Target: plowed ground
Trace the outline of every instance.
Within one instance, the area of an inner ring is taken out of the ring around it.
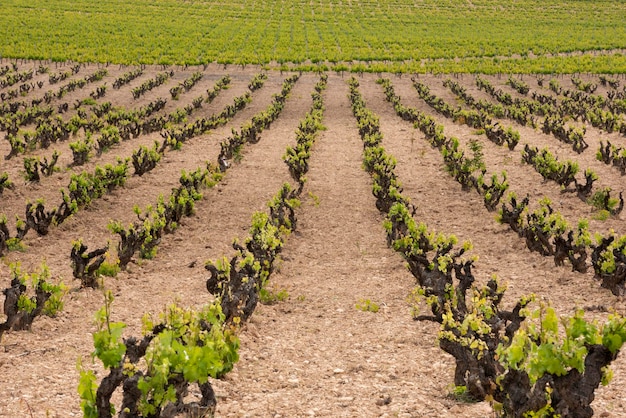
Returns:
[[[325,130],[320,133],[313,149],[296,232],[288,238],[277,273],[271,278],[271,287],[288,291],[289,299],[271,306],[260,305],[241,333],[240,361],[224,379],[213,383],[218,397],[217,415],[232,417],[293,417],[297,416],[356,417],[400,416],[404,417],[493,416],[488,403],[467,404],[450,396],[455,362],[437,347],[437,325],[412,320],[407,297],[415,283],[400,257],[386,246],[382,215],[376,209],[369,176],[361,169],[362,145],[348,99],[347,75],[330,74],[325,94]],[[45,260],[54,277],[70,286],[63,311],[55,318],[37,318],[30,332],[7,332],[0,344],[0,417],[80,416],[77,359],[103,377],[103,371],[91,361],[93,313],[104,304],[101,290],[78,289],[79,282],[72,278],[69,255],[73,240],[80,238],[91,248],[118,241],[105,227],[112,218],[128,223],[134,219],[133,206],[145,207],[177,185],[179,174],[216,160],[222,140],[270,103],[287,75],[272,71],[264,87],[254,94],[252,103],[225,126],[185,143],[180,151],[168,151],[157,168],[141,177],[132,177],[125,186],[99,199],[42,238],[31,231],[24,241],[28,250],[7,255],[0,266],[0,287],[9,286],[9,262],[21,261],[23,270],[33,271]],[[157,313],[174,300],[186,306],[199,306],[212,298],[206,291],[204,262],[233,254],[230,245],[234,238],[245,239],[253,212],[266,209],[266,203],[290,177],[282,158],[286,147],[294,144],[294,131],[311,105],[310,94],[319,77],[303,73],[278,120],[262,134],[260,143],[244,147],[243,157],[214,189],[206,190],[192,217],[185,218],[176,232],[165,236],[154,260],[135,259],[127,270],[104,282],[114,292],[113,320],[128,323],[127,335],[139,335],[142,314]],[[576,308],[587,308],[589,317],[604,318],[594,307],[600,306],[626,314],[626,304],[601,287],[592,275],[571,272],[569,267],[555,267],[552,260],[528,251],[523,241],[506,227],[498,224],[475,192],[464,192],[445,172],[439,152],[430,147],[419,131],[396,116],[372,74],[359,77],[366,104],[379,116],[386,150],[398,159],[396,171],[407,195],[417,207],[416,219],[426,222],[430,228],[471,240],[479,259],[475,273],[482,282],[495,273],[509,285],[504,305],[511,306],[522,294],[535,293],[550,301],[561,315],[572,314]],[[404,103],[436,117],[445,127],[445,135],[458,137],[464,145],[472,137],[483,143],[488,172],[507,171],[511,189],[535,202],[547,195],[573,225],[579,217],[592,217],[591,207],[574,196],[562,194],[555,183],[544,183],[539,174],[519,161],[523,143],[548,147],[561,158],[570,158],[598,172],[600,185],[623,191],[623,180],[617,171],[593,158],[601,139],[623,144],[624,138],[588,127],[586,138],[591,147],[580,156],[548,134],[503,120],[520,131],[522,139],[515,152],[496,146],[467,126],[456,125],[433,111],[418,96],[407,76],[391,78]],[[16,215],[23,217],[26,202],[41,198],[55,206],[60,202],[59,188],[67,187],[70,174],[130,156],[135,148],[162,139],[157,133],[126,141],[81,167],[66,169],[72,158],[67,142],[30,153],[46,157],[59,150],[61,171],[37,184],[26,184],[21,176],[23,155],[0,163],[0,172],[7,171],[17,187],[0,196],[0,210],[13,222]],[[209,66],[197,86],[174,102],[167,91],[198,69],[175,68],[174,78],[135,101],[129,91],[162,70],[148,67],[142,76],[119,90],[110,89],[102,100],[134,109],[160,97],[169,99],[163,114],[188,104],[226,74],[232,77],[231,87],[192,117],[215,114],[246,90],[248,82],[260,69]],[[600,388],[593,406],[598,416],[626,417],[626,357],[622,353],[614,363],[615,377],[609,386]],[[129,68],[110,67],[105,80],[68,95],[54,104],[85,98],[98,84],[111,83]],[[606,221],[591,221],[591,231],[625,233],[624,214]],[[420,76],[433,92],[453,104],[455,99],[436,76]],[[473,76],[458,79],[475,97],[493,100],[476,89]],[[378,313],[360,311],[355,305],[368,298],[382,307]],[[46,74],[39,77],[46,85],[26,98],[41,97],[49,88]],[[516,95],[501,79],[489,77],[494,84]],[[74,78],[95,72],[97,66],[85,66]],[[543,90],[532,76],[524,77],[534,90]],[[0,155],[9,154],[8,141],[0,141]],[[559,82],[571,88],[568,77]],[[602,86],[596,94],[607,93]]]

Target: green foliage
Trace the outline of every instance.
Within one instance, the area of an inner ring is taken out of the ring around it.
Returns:
[[[516,90],[521,94],[525,95],[529,92],[530,88],[524,81],[509,76],[507,83],[509,85]]]
[[[4,172],[0,174],[0,195],[2,195],[3,191],[6,189],[12,189],[14,186],[12,182],[9,179],[8,173]]]
[[[261,88],[268,77],[266,73],[264,72],[263,72],[256,75],[255,76],[249,84],[248,86],[249,90],[254,91]]]
[[[69,146],[72,151],[73,155],[73,165],[77,166],[85,164],[89,160],[91,152],[93,148],[93,141],[88,133],[85,139],[80,139],[76,141],[69,143]]]
[[[23,311],[29,314],[33,312],[37,306],[36,301],[24,294],[23,294],[19,296],[18,301],[18,309],[19,311]]]
[[[102,263],[98,269],[98,275],[101,275],[109,277],[116,277],[120,270],[119,263],[118,261],[112,262],[108,262],[106,261]]]
[[[597,255],[597,260],[593,261],[594,265],[594,269],[598,275],[611,275],[617,272],[618,266],[623,266],[626,253],[626,235],[618,237],[612,234],[608,238],[597,237],[598,244],[594,252],[600,252]],[[606,241],[606,246],[601,244]]]
[[[54,285],[51,281],[51,275],[48,266],[43,261],[38,272],[26,273],[22,272],[20,263],[11,263],[9,267],[11,271],[11,277],[19,280],[21,284],[27,286],[27,292],[19,294],[17,310],[31,314],[39,307],[41,314],[54,317],[63,310],[64,306],[63,299],[68,289],[62,282]],[[32,289],[36,294],[35,296],[29,296],[28,289]],[[43,299],[41,295],[46,295]],[[44,305],[40,306],[41,302]]]
[[[152,148],[149,148],[145,146],[141,146],[133,152],[132,158],[132,162],[136,175],[142,176],[142,175],[156,167],[161,158],[162,154],[160,151],[160,145],[156,140]]]
[[[601,211],[608,211],[610,216],[610,211],[615,209],[619,203],[619,199],[610,197],[611,188],[607,187],[596,191],[588,200],[588,203],[593,206],[597,209]]]
[[[167,325],[169,329],[159,333],[146,353],[146,360],[149,365],[146,376],[139,380],[138,387],[142,393],[141,412],[147,415],[153,412],[155,407],[171,402],[174,389],[169,382],[172,375],[181,375],[186,382],[206,383],[209,377],[217,378],[230,371],[238,359],[239,340],[231,331],[222,329],[223,317],[218,305],[210,305],[198,311],[186,310],[171,304],[158,320]],[[144,330],[154,329],[153,319],[144,317]]]
[[[122,335],[126,325],[121,322],[110,321],[113,296],[109,290],[105,296],[105,306],[96,313],[97,330],[93,335],[94,345],[93,358],[98,358],[106,369],[122,371],[122,378],[116,385],[121,385],[125,380],[130,383],[129,389],[123,385],[127,395],[135,398],[140,416],[152,416],[169,404],[181,404],[188,385],[193,383],[206,384],[209,377],[217,378],[232,370],[234,363],[238,361],[239,340],[232,330],[223,327],[224,317],[218,305],[208,305],[196,310],[192,309],[185,309],[173,304],[155,318],[147,315],[143,317],[144,343],[148,345],[144,353],[139,352],[139,358],[127,355],[127,339],[123,339]],[[81,399],[81,407],[85,416],[97,416],[98,408],[111,401],[108,399],[98,399],[98,394],[95,375],[90,371],[86,371],[81,369],[81,376],[78,389]],[[137,376],[136,384],[137,392],[133,391],[130,380]],[[140,364],[140,358],[145,359]]]
[[[302,70],[313,71],[329,68],[335,71],[408,73],[421,72],[483,72],[507,74],[531,71],[545,73],[603,72],[622,73],[625,67],[622,55],[593,54],[560,58],[558,53],[619,49],[625,47],[621,39],[626,39],[623,10],[616,2],[558,4],[546,9],[536,0],[525,0],[517,3],[467,2],[454,0],[446,8],[431,0],[416,8],[410,0],[399,0],[392,4],[366,3],[332,3],[332,19],[328,19],[331,2],[298,3],[298,7],[282,8],[276,0],[268,1],[263,8],[248,8],[241,0],[229,0],[219,9],[205,7],[203,3],[180,4],[172,0],[155,4],[147,0],[138,0],[131,5],[105,0],[96,4],[103,12],[100,20],[94,24],[88,15],[96,3],[91,0],[74,7],[59,1],[30,0],[26,9],[24,0],[2,3],[0,26],[7,28],[7,35],[0,53],[3,57],[88,62],[111,62],[127,64],[169,64],[192,65],[216,62],[237,65],[275,63],[283,69],[292,69],[287,63],[297,63]],[[162,29],[160,22],[168,21],[168,32],[174,35],[157,40],[153,35]],[[211,36],[206,39],[196,36],[205,27],[212,27]],[[83,27],[92,27],[91,31],[79,37],[74,36]],[[29,39],[41,39],[35,49]],[[538,56],[529,60],[529,51]],[[315,28],[316,36],[311,36],[311,28]]]
[[[601,209],[601,210],[596,211],[592,216],[592,217],[594,220],[603,221],[610,219],[611,215],[609,211]]]
[[[526,321],[530,314],[528,305],[535,300],[534,296],[520,298],[511,312],[500,309],[505,289],[494,276],[483,288],[476,287],[471,269],[474,260],[459,260],[460,256],[472,246],[468,244],[454,252],[455,238],[429,233],[425,224],[417,223],[406,204],[398,201],[386,211],[381,209],[387,216],[384,223],[389,245],[402,254],[419,285],[412,294],[415,319],[440,322],[439,346],[456,359],[455,386],[475,400],[494,400],[494,409],[516,416],[553,416],[567,412],[577,416],[590,416],[593,392],[599,383],[597,371],[602,370],[604,383],[610,379],[606,368],[622,345],[626,319],[615,314],[610,319],[607,333],[593,334],[596,324],[585,321],[580,313],[565,330],[571,341],[558,344],[558,321],[553,310],[537,314],[539,326]],[[585,256],[584,248],[590,244],[587,220],[581,220],[575,230],[571,230],[566,239],[562,238],[569,228],[563,217],[551,208],[549,199],[542,200],[538,209],[529,214],[527,197],[518,204],[515,194],[509,194],[510,209],[504,205],[499,217],[526,238],[528,245],[555,257],[557,264],[568,256],[576,269]],[[360,124],[365,105],[357,90],[358,82],[354,78],[349,81],[352,107],[360,127],[366,148],[371,147],[371,155],[386,155],[379,141],[367,141],[369,133],[377,130],[377,120],[373,117],[370,125]],[[402,106],[387,81],[382,80],[387,97],[401,117],[415,122],[416,127],[425,128],[429,141],[436,137],[434,125],[417,112]],[[442,149],[449,169],[462,173],[465,160],[480,161],[480,149],[474,149],[474,158],[466,159],[460,151],[458,140],[436,141],[433,145]],[[604,238],[593,255],[616,259],[615,248],[610,248],[616,237]],[[529,363],[533,367],[516,374],[522,362],[526,345],[519,341],[538,346],[529,350],[536,354]],[[582,364],[592,369],[589,374],[572,374],[566,379],[556,380],[570,370],[579,371]],[[432,315],[420,314],[419,304],[425,302]],[[475,184],[486,191],[483,172]],[[372,172],[374,158],[363,164],[367,172]],[[510,367],[502,363],[510,346]],[[589,362],[585,363],[587,352],[594,352]],[[522,214],[526,215],[527,226],[523,226]],[[561,239],[558,243],[551,244],[552,237]],[[532,378],[524,379],[527,372],[533,374]],[[558,259],[553,245],[561,252]],[[526,150],[534,157],[538,151]],[[395,164],[387,164],[391,173]],[[582,337],[587,331],[591,336],[586,339]],[[532,387],[540,379],[543,384]],[[501,183],[495,177],[491,183]],[[607,350],[613,357],[605,355]]]
[[[314,206],[318,207],[320,205],[321,201],[320,197],[312,192],[310,190],[308,193],[309,198],[313,201]]]
[[[80,405],[83,412],[83,418],[98,418],[98,411],[96,405],[97,379],[95,374],[93,371],[84,369],[79,358],[76,366],[80,376],[77,390],[81,401]],[[113,407],[109,412],[113,415],[115,411]]]
[[[476,186],[477,190],[482,194],[485,206],[488,210],[493,211],[508,188],[509,186],[507,179],[507,175],[504,170],[502,173],[502,180],[500,181],[497,174],[492,174],[490,184],[486,183],[485,180],[484,174],[480,174],[477,179]]]
[[[474,403],[477,401],[468,393],[467,386],[461,385],[452,387],[449,393],[450,397],[455,400],[464,403]]]
[[[288,147],[283,159],[288,166],[291,175],[302,187],[306,179],[305,174],[308,170],[308,162],[310,155],[310,150],[314,143],[316,135],[318,130],[324,129],[322,124],[323,110],[323,102],[320,93],[326,87],[326,77],[323,77],[316,85],[316,93],[313,94],[313,106],[300,123],[296,131],[296,137],[297,145],[294,147]]]
[[[289,292],[285,289],[280,289],[276,290],[271,288],[268,286],[263,286],[259,291],[259,300],[262,304],[267,305],[271,305],[287,300],[289,297]]]
[[[134,99],[138,99],[142,95],[156,87],[161,85],[167,81],[173,74],[173,72],[164,72],[157,74],[154,78],[144,81],[140,86],[134,87],[131,91]]]
[[[40,178],[39,167],[39,162],[40,162],[38,157],[27,157],[23,159],[25,174],[24,176],[27,182],[39,182]]]
[[[376,313],[379,311],[380,307],[377,303],[374,302],[369,299],[361,299],[357,302],[356,307],[356,309],[366,312],[371,312]]]
[[[128,175],[128,160],[122,160],[118,159],[117,165],[107,164],[102,167],[97,165],[93,174],[85,172],[72,175],[68,187],[70,201],[75,203],[77,207],[82,207],[88,205],[93,200],[101,197],[113,189],[124,185]]]
[[[112,368],[120,364],[127,349],[121,338],[126,325],[121,322],[110,322],[111,309],[111,305],[114,299],[111,291],[105,291],[105,304],[95,315],[95,319],[97,330],[93,335],[94,350],[92,353],[92,358],[97,358],[101,360],[105,368]]]
[[[173,100],[178,100],[181,93],[188,91],[200,80],[201,80],[204,74],[197,72],[190,77],[185,80],[177,85],[177,86],[170,89],[170,93]]]
[[[552,202],[546,197],[539,201],[539,207],[533,212],[531,217],[532,221],[529,220],[529,226],[542,232],[546,233],[550,236],[562,235],[564,233],[569,229],[567,222],[561,213],[553,210],[550,206]]]
[[[7,159],[13,156],[26,152],[27,148],[30,148],[24,139],[24,138],[18,136],[14,134],[7,134],[5,138],[9,143],[11,148],[11,152],[7,155]]]
[[[103,152],[107,151],[114,145],[119,144],[121,140],[119,128],[115,126],[109,126],[100,130],[100,137],[98,137],[96,141],[98,145],[98,153],[100,154]]]
[[[562,376],[574,369],[583,374],[585,367],[585,359],[588,353],[589,346],[599,344],[608,348],[611,353],[616,354],[626,340],[626,318],[616,315],[610,315],[606,323],[602,325],[585,320],[583,311],[579,310],[571,317],[564,318],[560,321],[564,329],[564,334],[559,332],[559,320],[554,309],[549,306],[542,305],[531,313],[521,329],[517,331],[508,346],[500,345],[497,350],[501,363],[508,369],[522,370],[526,372],[531,380],[531,386],[546,374]]]
[[[52,285],[48,283],[43,286],[44,291],[51,293],[51,295],[48,299],[44,305],[42,312],[45,315],[51,317],[56,317],[57,314],[63,310],[64,306],[64,297],[68,290],[67,286],[62,283],[56,285]]]
[[[153,259],[156,255],[158,245],[160,242],[162,233],[167,224],[167,220],[165,216],[166,208],[162,195],[156,207],[149,206],[144,210],[144,214],[140,216],[140,220],[143,219],[141,229],[142,233],[142,237],[141,245],[139,249],[140,257],[144,259]]]
[[[522,154],[523,161],[533,165],[537,172],[546,180],[552,180],[564,187],[566,187],[575,182],[575,176],[579,170],[578,163],[570,160],[562,162],[546,148],[540,150],[534,149],[530,149],[527,147]]]
[[[81,104],[86,106],[95,105],[97,104],[97,102],[94,98],[90,97],[88,98],[83,98],[85,99],[81,100]]]
[[[468,144],[469,149],[472,154],[471,158],[467,158],[464,151],[460,147],[459,142],[457,138],[452,137],[447,145],[442,148],[442,154],[448,172],[467,190],[475,184],[476,179],[475,172],[484,172],[485,168],[481,143],[475,139],[471,139]]]
[[[550,90],[551,90],[557,94],[560,94],[562,89],[559,82],[555,79],[554,78],[549,81],[549,86]]]
[[[27,250],[26,244],[24,244],[22,240],[16,237],[12,237],[8,239],[7,238],[6,243],[7,247],[9,251],[16,251],[23,252]]]

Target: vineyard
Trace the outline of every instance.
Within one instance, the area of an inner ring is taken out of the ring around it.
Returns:
[[[599,416],[626,416],[626,362],[619,349],[626,338],[624,321],[611,313],[626,314],[626,271],[623,200],[626,96],[621,75],[398,75],[265,71],[262,67],[215,64],[194,67],[63,64],[4,60],[0,66],[0,156],[0,246],[4,315],[0,317],[0,416],[106,416],[112,405],[121,414],[201,414],[214,409],[219,416],[493,416],[495,407],[511,412],[534,407],[506,393],[531,393],[518,376],[549,382],[550,392],[537,394],[540,403],[551,396],[558,413],[568,401],[572,380],[592,391],[580,394]],[[536,364],[520,355],[534,343],[539,353],[557,344],[559,315],[569,337],[560,363]],[[532,311],[541,317],[541,331],[531,327]],[[505,376],[497,359],[513,364]],[[581,406],[576,416],[588,416],[590,408]]]
[[[549,7],[537,0],[496,3],[484,0],[447,0],[323,1],[231,0],[216,2],[212,1],[138,0],[131,3],[121,1],[15,0],[0,4],[0,57],[20,59],[134,64],[178,64],[195,65],[213,62],[244,65],[255,64],[295,69],[310,69],[320,65],[335,70],[402,72],[554,73],[593,72],[624,73],[626,68],[626,29],[623,24],[626,19],[626,6],[620,1],[600,1],[552,2]]]

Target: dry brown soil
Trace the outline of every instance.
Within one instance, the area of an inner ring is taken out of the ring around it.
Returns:
[[[399,256],[386,246],[382,215],[376,210],[369,176],[361,169],[362,146],[348,100],[347,75],[331,74],[324,95],[326,129],[320,133],[313,149],[296,232],[287,238],[277,273],[270,280],[274,290],[286,289],[290,298],[273,306],[260,305],[241,333],[240,361],[224,379],[213,382],[218,396],[217,416],[231,417],[287,417],[310,416],[341,417],[486,417],[494,415],[488,403],[465,403],[451,397],[454,361],[437,347],[437,325],[412,320],[407,297],[416,283]],[[96,201],[42,238],[28,233],[25,252],[11,252],[0,263],[0,288],[9,285],[9,263],[20,261],[24,271],[33,271],[45,260],[55,278],[70,286],[64,309],[56,318],[37,318],[30,332],[7,332],[0,344],[0,417],[80,417],[77,360],[103,377],[103,370],[91,360],[93,315],[103,304],[102,290],[79,289],[72,276],[69,255],[73,240],[82,238],[91,248],[118,241],[105,227],[110,220],[133,221],[133,205],[146,206],[176,186],[181,170],[191,170],[217,158],[220,141],[268,105],[287,75],[271,71],[264,88],[254,93],[252,103],[225,126],[187,142],[180,151],[169,151],[155,170],[141,177],[132,177],[124,187]],[[287,146],[294,144],[296,125],[309,109],[316,74],[303,74],[294,88],[280,117],[262,136],[260,143],[245,147],[242,161],[229,170],[221,184],[205,192],[192,217],[184,219],[177,232],[165,236],[154,260],[135,259],[124,272],[104,282],[114,292],[113,320],[128,323],[127,335],[139,335],[143,314],[159,312],[175,300],[185,306],[198,306],[211,300],[205,288],[205,261],[232,255],[230,244],[234,238],[245,239],[254,212],[266,210],[266,203],[290,177],[282,158]],[[386,150],[398,159],[397,172],[406,193],[418,209],[415,217],[437,231],[456,234],[460,240],[472,240],[478,260],[475,273],[481,281],[495,274],[508,284],[504,306],[512,306],[519,295],[534,293],[550,301],[560,315],[572,314],[576,308],[600,306],[626,314],[626,303],[599,286],[592,273],[580,274],[529,251],[518,236],[497,223],[475,192],[463,192],[444,170],[441,157],[410,124],[396,117],[374,75],[358,77],[367,105],[379,116]],[[405,104],[419,108],[445,125],[445,134],[458,137],[463,145],[472,137],[482,142],[489,172],[507,171],[511,189],[519,195],[529,194],[535,203],[547,195],[573,225],[579,217],[592,217],[590,206],[571,195],[561,194],[556,184],[544,183],[536,172],[519,161],[523,143],[547,146],[561,158],[573,158],[584,168],[593,168],[599,175],[601,185],[623,190],[623,180],[617,171],[593,158],[601,139],[623,144],[624,138],[588,127],[586,138],[591,147],[580,156],[548,134],[504,120],[521,132],[522,141],[515,152],[496,146],[467,126],[457,125],[432,111],[417,95],[408,77],[390,77]],[[53,103],[73,103],[106,82],[110,89],[102,100],[133,109],[159,97],[168,98],[166,113],[190,103],[224,74],[232,76],[232,86],[191,118],[216,113],[245,91],[249,81],[260,69],[212,66],[205,68],[174,68],[174,78],[135,101],[129,90],[163,70],[147,67],[144,75],[117,91],[110,87],[115,79],[131,68],[110,67],[106,78]],[[35,185],[22,181],[22,156],[0,163],[0,172],[7,171],[17,187],[0,196],[0,211],[13,223],[16,215],[23,216],[25,203],[40,198],[56,206],[60,201],[59,189],[67,186],[70,174],[130,156],[135,148],[162,138],[157,133],[124,142],[81,168],[66,169],[72,157],[66,142],[30,154],[48,156],[59,149],[61,171]],[[599,388],[593,406],[597,416],[626,417],[626,356],[622,353],[614,363],[615,377],[609,386]],[[177,101],[171,100],[167,90],[199,69],[205,77]],[[624,215],[605,221],[591,221],[591,230],[625,232]],[[453,104],[454,96],[442,86],[443,77],[419,76],[436,94]],[[493,100],[475,88],[473,75],[458,78],[475,97]],[[35,76],[47,85],[26,97],[35,99],[65,83],[49,86],[46,74]],[[378,313],[362,311],[355,306],[367,298],[381,307]],[[505,83],[506,78],[488,77],[492,82],[516,95]],[[524,77],[532,89],[545,92],[531,75]],[[85,66],[73,79],[95,72],[97,66]],[[9,153],[8,141],[0,141],[0,156]],[[591,310],[586,315],[602,319],[607,315]],[[558,79],[563,86],[572,87],[568,76]],[[34,64],[20,63],[22,70]],[[51,71],[63,70],[51,63]]]

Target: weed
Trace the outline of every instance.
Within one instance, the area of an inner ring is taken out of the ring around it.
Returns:
[[[467,390],[467,386],[461,385],[459,386],[454,386],[449,389],[448,397],[457,401],[464,403],[473,403],[478,402],[474,399],[473,399]]]
[[[610,212],[607,210],[606,210],[602,209],[604,210],[599,210],[592,215],[592,218],[595,220],[601,221],[605,221],[609,219],[610,217]]]
[[[277,290],[266,288],[268,287],[262,287],[259,292],[259,299],[262,304],[267,305],[271,305],[287,300],[289,296],[289,294],[286,289],[281,289]]]
[[[374,302],[369,299],[362,299],[356,304],[356,308],[362,311],[367,312],[371,312],[375,313],[379,311],[380,307],[377,303]]]
[[[320,205],[320,197],[312,192],[310,190],[308,193],[309,198],[313,200],[314,206],[317,207]]]

